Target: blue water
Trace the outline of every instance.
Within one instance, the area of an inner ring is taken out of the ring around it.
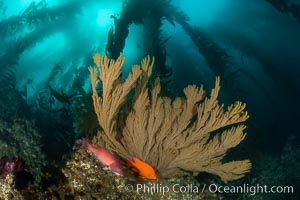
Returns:
[[[160,15],[156,12],[148,12],[147,18],[132,11],[126,16],[122,16],[123,0],[93,0],[0,0],[0,68],[1,124],[21,118],[34,121],[40,139],[41,149],[45,155],[45,162],[59,162],[62,156],[70,154],[74,140],[89,135],[76,126],[77,116],[71,111],[62,110],[75,107],[73,101],[79,94],[73,87],[82,88],[87,94],[90,88],[90,82],[87,67],[93,65],[92,57],[95,52],[108,55],[113,55],[107,49],[109,30],[113,27],[116,32],[114,17],[123,19],[136,14],[136,18],[128,24],[128,35],[125,30],[119,32],[125,39],[116,38],[116,46],[127,58],[122,73],[123,77],[127,76],[133,64],[138,64],[143,57],[149,54],[156,56],[155,76],[161,76],[164,83],[166,94],[172,97],[183,95],[182,89],[189,84],[203,84],[208,93],[213,86],[216,75],[221,76],[221,95],[219,100],[226,105],[238,100],[246,103],[251,118],[246,122],[248,135],[242,145],[240,153],[234,156],[253,159],[253,172],[248,180],[271,174],[264,166],[267,157],[281,163],[279,167],[290,166],[289,170],[293,170],[299,175],[293,177],[287,172],[283,172],[271,165],[269,169],[282,173],[282,179],[262,179],[267,183],[272,182],[276,185],[291,184],[299,186],[300,162],[298,153],[294,154],[290,152],[299,152],[300,84],[300,3],[296,1],[256,0],[241,1],[233,0],[173,0],[165,5],[171,6]],[[196,30],[199,38],[198,43],[192,37],[193,32],[187,30],[173,12],[181,13],[186,17],[183,21]],[[61,95],[70,99],[70,106],[56,98],[49,90],[47,83]],[[16,144],[4,136],[6,132],[0,129],[0,140],[8,144]],[[16,147],[16,152],[10,152],[9,157],[19,155],[21,150]],[[40,118],[41,114],[54,123],[47,124]],[[141,1],[137,11],[150,1]],[[155,23],[151,22],[156,15],[162,17]],[[59,151],[50,153],[57,143]],[[227,198],[242,199],[241,195]],[[124,41],[124,46],[117,46]],[[56,137],[50,136],[52,131]],[[64,136],[61,132],[68,132]],[[280,199],[280,195],[273,198]]]

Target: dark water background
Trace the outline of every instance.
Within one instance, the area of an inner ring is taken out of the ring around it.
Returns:
[[[246,102],[250,117],[247,123],[248,133],[246,141],[242,144],[236,157],[248,157],[253,160],[254,169],[251,177],[270,183],[281,185],[289,184],[299,186],[300,170],[299,156],[300,88],[300,1],[260,0],[174,0],[169,2],[172,6],[161,14],[155,12],[148,14],[153,17],[143,18],[139,12],[128,12],[136,15],[135,20],[129,23],[127,34],[124,30],[116,41],[125,45],[117,44],[114,49],[120,49],[127,58],[122,74],[126,76],[132,64],[136,64],[147,54],[156,56],[156,74],[161,76],[166,86],[166,93],[171,96],[182,95],[182,89],[189,84],[203,84],[207,92],[213,87],[216,74],[221,76],[222,93],[219,100],[227,105],[237,100]],[[89,134],[75,126],[79,110],[89,110],[76,105],[75,95],[88,93],[90,85],[87,67],[92,64],[92,55],[96,52],[105,53],[114,57],[112,52],[107,50],[108,34],[115,22],[112,16],[121,17],[122,1],[88,0],[53,0],[43,1],[21,0],[1,0],[0,5],[0,68],[1,116],[2,122],[21,118],[34,120],[40,135],[41,147],[48,161],[58,160],[69,152],[75,139]],[[47,85],[67,99],[56,99]],[[151,3],[145,1],[140,1],[139,10]],[[10,139],[0,135],[4,142],[9,143]],[[276,177],[271,175],[281,173]]]

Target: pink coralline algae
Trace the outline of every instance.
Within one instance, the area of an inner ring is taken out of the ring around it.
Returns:
[[[24,170],[25,163],[23,159],[17,157],[9,158],[6,156],[5,156],[0,159],[0,172],[1,176],[5,177],[6,176],[9,174],[13,174],[14,175],[18,172],[20,172]]]

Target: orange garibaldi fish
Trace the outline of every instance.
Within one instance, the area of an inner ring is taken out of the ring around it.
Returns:
[[[126,166],[130,167],[132,170],[138,173],[140,178],[149,179],[153,179],[151,180],[157,179],[156,173],[152,166],[147,163],[146,163],[135,157],[133,157],[133,161],[128,161],[126,164]]]

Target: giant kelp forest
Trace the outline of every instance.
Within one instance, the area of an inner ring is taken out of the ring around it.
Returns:
[[[159,199],[163,197],[167,199],[299,199],[300,173],[299,118],[300,86],[300,2],[289,0],[242,1],[224,0],[220,1],[146,0],[107,1],[103,0],[66,0],[16,1],[0,0],[0,199]],[[127,185],[134,186],[139,183],[149,185],[157,183],[170,187],[175,184],[185,185],[190,184],[198,185],[215,184],[233,186],[247,184],[294,186],[293,194],[259,194],[213,193],[207,190],[197,193],[140,193],[128,190]],[[119,159],[125,176],[117,176],[109,170],[103,170],[103,164],[91,153],[75,145],[79,139],[87,141],[96,146],[102,146]],[[128,162],[135,156],[152,166],[157,173],[157,180],[142,179],[128,167]]]

